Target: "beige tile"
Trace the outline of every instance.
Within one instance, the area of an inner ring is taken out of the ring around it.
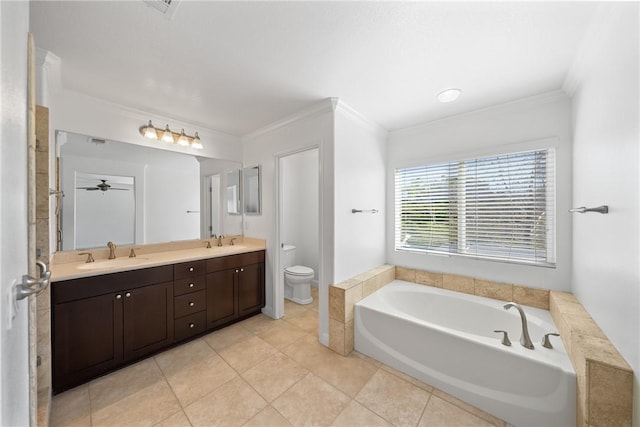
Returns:
[[[390,266],[390,268],[382,273],[381,272],[382,280],[381,284],[384,285],[389,283],[395,280],[396,274],[396,267],[394,266]]]
[[[91,411],[89,390],[89,386],[85,384],[64,392],[53,397],[52,402],[50,418],[50,423],[53,427],[76,426],[91,426]]]
[[[280,350],[303,367],[311,371],[316,366],[323,363],[328,360],[336,360],[333,358],[342,356],[339,356],[333,351],[318,342],[317,338],[309,334],[294,343],[284,347]]]
[[[474,279],[474,291],[475,295],[499,300],[508,301],[513,301],[513,286],[510,284],[506,284],[489,281],[482,280],[478,279]]]
[[[363,281],[355,278],[351,278],[337,284],[331,286],[341,289],[345,290],[357,285],[361,283]]]
[[[49,152],[45,151],[36,150],[36,173],[39,173],[48,174],[49,166],[48,162],[49,158],[48,153]]]
[[[329,348],[339,354],[344,356],[348,353],[345,352],[345,324],[339,321],[329,318]]]
[[[432,426],[447,427],[471,426],[486,427],[493,425],[484,420],[475,416],[444,400],[436,396],[432,396],[418,425],[420,427],[430,427]]]
[[[137,394],[140,391],[158,383],[166,383],[161,371],[153,358],[149,358],[92,381],[89,383],[92,411],[96,411],[109,406],[116,402]]]
[[[416,270],[416,283],[420,284],[425,285],[442,288],[443,286],[443,273],[432,272],[421,270]]]
[[[151,426],[165,419],[179,411],[181,407],[166,381],[162,380],[153,384],[98,410],[93,407],[92,418],[92,425],[95,426],[133,425],[138,426]]]
[[[308,310],[306,306],[307,305],[304,305],[298,304],[292,301],[285,299],[284,306],[284,317],[286,318],[292,316],[298,315],[304,313]]]
[[[267,402],[241,378],[237,377],[201,399],[186,407],[185,411],[189,419],[194,426],[236,426],[241,425],[259,413],[263,408],[267,406]]]
[[[550,298],[554,299],[558,302],[564,302],[579,303],[577,299],[573,294],[569,292],[557,291],[550,291]]]
[[[395,278],[399,280],[402,280],[412,282],[416,282],[416,270],[414,269],[402,267],[396,267],[395,272]]]
[[[202,339],[212,348],[217,351],[220,351],[247,339],[252,337],[254,335],[241,324],[235,324],[206,335]]]
[[[362,282],[362,296],[363,298],[371,294],[376,291],[383,286],[380,274],[373,277]]]
[[[215,352],[202,340],[196,340],[167,351],[155,357],[157,362],[164,374],[173,391],[178,398],[182,406],[186,406],[231,380],[237,376],[236,372]]]
[[[266,401],[271,402],[294,384],[303,378],[309,371],[299,365],[291,359],[282,353],[278,352],[243,373],[242,376]]]
[[[254,334],[259,334],[263,332],[277,324],[280,320],[273,319],[261,313],[255,316],[249,318],[239,323],[242,326]]]
[[[558,309],[563,315],[567,314],[569,315],[581,317],[588,318],[590,317],[588,313],[584,307],[580,303],[576,303],[565,301],[558,301]]]
[[[163,420],[153,427],[191,427],[191,424],[183,410],[180,410],[171,416]]]
[[[359,357],[343,356],[334,353],[334,354],[316,363],[311,369],[312,372],[351,397],[355,397],[363,387],[377,371],[378,367]]]
[[[362,359],[377,367],[381,367],[383,364],[377,360],[358,352],[354,350],[349,356],[354,357]]]
[[[354,319],[354,310],[355,304],[363,298],[362,285],[358,285],[351,288],[345,291],[345,315],[344,319],[345,323]]]
[[[429,393],[389,373],[384,370],[380,369],[376,373],[358,394],[356,400],[388,421],[395,425],[400,425],[404,426],[408,425],[415,426],[420,419],[421,415],[430,395]]]
[[[572,340],[572,348],[576,348],[576,353],[579,353],[582,357],[608,365],[623,370],[631,371],[631,368],[626,361],[611,342],[607,339],[585,335],[573,334],[571,338]]]
[[[334,421],[331,425],[334,427],[354,427],[358,426],[367,427],[391,427],[392,425],[385,420],[355,401],[351,401],[338,417]]]
[[[351,353],[354,349],[354,320],[349,320],[345,325],[345,355],[347,355]]]
[[[465,276],[461,276],[448,274],[443,274],[443,288],[454,291],[461,292],[469,294],[474,294],[475,290],[474,282],[473,278]]]
[[[516,285],[513,285],[513,301],[517,303],[539,308],[549,310],[549,289],[539,289]]]
[[[565,313],[562,317],[569,331],[573,334],[577,333],[578,334],[587,335],[604,339],[607,339],[603,332],[591,318],[586,318],[581,316],[577,316],[566,314]]]
[[[280,322],[258,335],[262,339],[271,345],[279,349],[296,341],[305,335],[305,331],[290,323],[285,321],[280,321]]]
[[[48,174],[38,173],[36,175],[36,218],[40,219],[44,219],[49,218],[49,187]]]
[[[237,371],[241,373],[245,371],[271,355],[277,352],[277,349],[255,335],[234,345],[226,348],[218,352],[221,357],[233,368]]]
[[[428,392],[432,392],[433,387],[427,384],[404,373],[392,367],[382,364],[381,367],[384,370],[424,390]]]
[[[292,427],[290,423],[271,406],[269,405],[247,422],[243,427]]]
[[[633,389],[633,373],[614,368],[597,362],[587,361],[588,393],[588,424],[595,426],[631,426],[632,419]]]
[[[337,321],[344,322],[345,316],[345,289],[340,288],[333,286],[329,286],[329,318]]]
[[[319,313],[311,310],[305,310],[304,312],[297,315],[286,317],[283,319],[287,322],[296,326],[305,332],[310,333],[317,334],[318,331]]]
[[[273,402],[272,406],[294,426],[328,426],[344,409],[351,400],[348,396],[316,376],[310,373]]]
[[[492,415],[475,407],[474,406],[462,401],[453,396],[438,389],[434,389],[432,395],[433,396],[443,400],[477,417],[482,419],[491,425],[502,427],[506,426],[505,422],[499,418]]]

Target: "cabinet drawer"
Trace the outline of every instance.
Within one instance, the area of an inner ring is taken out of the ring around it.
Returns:
[[[202,332],[206,329],[206,312],[203,311],[175,320],[175,341],[180,341]]]
[[[198,260],[189,262],[177,264],[174,265],[174,279],[179,279],[198,276],[206,274],[206,260]]]
[[[195,277],[187,278],[176,280],[174,283],[174,296],[182,295],[188,293],[197,291],[204,290],[206,285],[206,276],[199,276]]]
[[[265,251],[258,251],[220,257],[208,259],[206,267],[208,273],[220,271],[245,265],[254,264],[264,262],[265,258]]]
[[[195,292],[182,295],[174,298],[174,310],[175,318],[180,318],[206,309],[206,299],[205,290]]]

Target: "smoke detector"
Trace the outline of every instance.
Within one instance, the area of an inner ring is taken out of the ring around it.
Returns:
[[[179,4],[179,0],[143,0],[147,5],[157,10],[161,13],[168,19],[172,18]]]

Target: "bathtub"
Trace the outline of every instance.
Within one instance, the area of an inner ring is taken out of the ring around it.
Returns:
[[[560,338],[551,336],[554,349],[543,348],[540,343],[544,334],[558,331],[548,311],[527,306],[523,307],[528,319],[529,332],[536,349],[530,350],[520,345],[521,319],[514,307],[507,311],[502,308],[505,302],[396,280],[360,301],[355,306],[354,320],[355,330],[354,342],[356,350],[450,394],[516,426],[576,426],[576,375]],[[510,348],[501,344],[502,334],[493,333],[497,329],[507,330],[512,343]]]

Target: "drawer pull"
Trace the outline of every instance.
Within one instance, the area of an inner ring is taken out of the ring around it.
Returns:
[[[194,287],[194,283],[189,283],[189,288],[193,288]]]
[[[239,270],[242,272],[244,272],[244,269],[242,268]]]
[[[193,323],[189,323],[189,328],[194,328],[195,326],[195,324]]]
[[[125,297],[129,298],[131,295],[131,293],[130,292],[126,292],[125,295]]]
[[[194,270],[193,266],[192,268],[191,266],[189,269],[189,272],[193,272]]]
[[[194,302],[189,302],[189,307],[192,307],[196,304]]]
[[[122,297],[122,295],[120,294],[118,294],[114,297],[117,299],[121,299]]]

